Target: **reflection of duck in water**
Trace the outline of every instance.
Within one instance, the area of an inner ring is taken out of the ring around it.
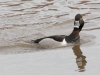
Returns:
[[[76,56],[76,62],[79,69],[79,72],[81,72],[85,71],[85,67],[87,62],[86,60],[86,56],[82,55],[83,54],[80,48],[80,40],[79,40],[75,43],[78,43],[78,45],[76,45],[72,48],[74,53]]]
[[[72,32],[69,36],[63,35],[57,35],[45,37],[39,39],[33,40],[30,41],[33,43],[38,44],[43,47],[52,47],[57,46],[58,47],[65,46],[68,44],[66,43],[71,43],[76,41],[80,38],[79,33],[84,25],[84,22],[82,18],[82,15],[78,14],[75,16],[74,27],[74,28]]]

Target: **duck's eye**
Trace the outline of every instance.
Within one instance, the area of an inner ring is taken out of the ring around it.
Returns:
[[[74,26],[74,28],[79,28],[80,24],[79,21],[75,21]]]
[[[84,19],[80,18],[80,21]]]

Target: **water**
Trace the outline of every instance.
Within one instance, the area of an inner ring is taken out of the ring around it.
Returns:
[[[99,64],[100,62],[98,61],[100,56],[99,54],[100,44],[100,39],[99,33],[100,27],[99,22],[100,24],[100,16],[99,12],[100,6],[100,1],[98,0],[90,0],[92,1],[86,0],[87,1],[81,0],[74,0],[76,1],[70,0],[20,0],[0,0],[0,62],[0,74],[3,75],[42,75],[67,75],[65,74],[72,75],[80,75],[80,74],[84,75],[88,75],[92,74],[92,75],[96,74],[97,75],[100,73],[99,71],[100,67]],[[26,41],[46,36],[61,34],[68,35],[70,34],[73,28],[73,24],[74,18],[77,13],[79,13],[83,15],[83,19],[85,20],[85,25],[81,33],[80,32],[81,38],[81,40],[69,46],[63,48],[47,49],[43,49],[39,48],[29,43],[24,42]]]

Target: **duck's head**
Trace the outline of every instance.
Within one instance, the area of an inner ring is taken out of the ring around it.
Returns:
[[[84,21],[81,14],[77,14],[75,17],[74,26],[74,30],[78,30],[81,31],[81,30],[84,25]]]

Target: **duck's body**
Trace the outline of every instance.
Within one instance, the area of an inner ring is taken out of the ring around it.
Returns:
[[[79,33],[81,30],[84,24],[84,20],[83,22],[82,17],[80,14],[78,14],[75,16],[74,27],[74,28],[72,32],[69,36],[63,35],[56,35],[45,37],[39,39],[33,40],[30,41],[33,43],[35,43],[43,47],[58,47],[65,46],[68,44],[66,43],[71,43],[77,41],[79,39],[80,39]]]

